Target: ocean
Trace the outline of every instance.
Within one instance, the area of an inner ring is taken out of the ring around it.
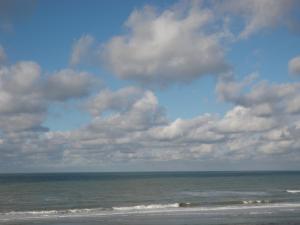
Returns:
[[[37,174],[0,174],[0,224],[7,225],[70,225],[74,224],[97,225],[186,225],[212,224],[233,225],[265,225],[269,224],[292,225],[300,224],[300,172],[277,171],[279,172],[170,172],[106,173],[59,173]]]

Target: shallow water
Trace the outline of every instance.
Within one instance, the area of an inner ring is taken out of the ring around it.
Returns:
[[[55,224],[59,225],[74,224],[134,224],[218,224],[300,224],[300,172],[167,172],[159,173],[71,173],[49,174],[20,174],[0,175],[0,224]]]

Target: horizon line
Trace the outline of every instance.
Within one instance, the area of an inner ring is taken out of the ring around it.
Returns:
[[[80,174],[97,173],[124,173],[122,174],[129,173],[192,173],[211,172],[216,172],[214,173],[223,172],[229,172],[227,173],[234,172],[283,172],[300,172],[300,170],[299,169],[295,170],[290,169],[288,170],[272,170],[267,169],[265,170],[159,170],[155,171],[151,170],[143,171],[56,171],[50,172],[52,171],[38,172],[0,172],[0,175],[13,174],[74,174],[78,173],[76,174],[82,173]]]

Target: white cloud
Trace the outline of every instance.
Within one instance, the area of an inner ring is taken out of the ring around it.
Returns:
[[[96,96],[90,99],[88,103],[87,104],[88,109],[91,114],[95,116],[101,115],[104,111],[118,111],[116,112],[122,111],[120,112],[128,111],[136,101],[138,99],[142,96],[144,91],[142,89],[134,87],[127,87],[125,88],[124,88],[114,92],[108,89],[102,91]]]
[[[226,74],[222,74],[222,76],[220,76],[215,88],[218,95],[218,98],[223,101],[237,101],[240,96],[242,91],[245,87],[249,85],[258,77],[257,73],[253,73],[247,76],[246,77],[243,81],[239,82],[236,81],[232,73],[228,73]]]
[[[287,100],[287,108],[286,110],[290,113],[300,113],[300,93],[297,94],[291,97]]]
[[[175,8],[170,8],[158,14],[153,8],[147,7],[141,10],[134,10],[125,24],[128,29],[128,33],[123,35],[113,37],[110,41],[105,44],[102,54],[105,63],[119,78],[124,79],[136,80],[145,83],[153,83],[163,85],[167,85],[173,82],[183,82],[190,81],[207,74],[217,74],[228,69],[228,66],[224,58],[224,51],[221,46],[218,33],[214,33],[209,31],[206,26],[212,22],[214,18],[212,10],[202,8],[195,3],[186,10]]]
[[[35,129],[40,127],[46,117],[48,105],[55,101],[61,101],[61,102],[86,96],[89,92],[91,87],[97,80],[90,74],[83,72],[78,72],[68,69],[62,70],[50,76],[46,79],[43,80],[41,68],[37,63],[30,61],[20,61],[15,64],[9,65],[4,65],[0,66],[0,130],[18,130]]]
[[[38,87],[38,83],[40,76],[41,71],[39,65],[33,62],[23,61],[11,66],[0,66],[0,113],[9,115],[11,114],[26,113],[30,113],[34,114],[43,111],[44,105],[39,93]]]
[[[129,87],[114,91],[104,90],[90,99],[86,105],[88,109],[94,117],[88,125],[78,130],[67,132],[65,141],[64,162],[76,165],[82,165],[87,164],[97,166],[100,160],[102,164],[111,163],[133,163],[147,161],[153,162],[179,160],[204,160],[214,162],[225,160],[239,161],[249,159],[255,160],[272,157],[279,154],[283,157],[288,157],[299,149],[299,141],[300,129],[295,124],[299,123],[300,119],[298,115],[291,112],[284,107],[294,94],[297,89],[297,84],[273,85],[261,84],[254,86],[248,93],[239,89],[239,99],[233,99],[244,104],[244,106],[237,105],[227,112],[224,117],[207,114],[188,119],[177,119],[169,121],[160,105],[152,92],[133,87]],[[277,107],[275,103],[278,99],[281,106],[280,113],[276,111]],[[263,97],[269,91],[270,96]],[[263,87],[268,89],[263,92]],[[275,98],[269,98],[272,94]],[[269,108],[270,103],[271,113]]]
[[[156,162],[180,160],[202,160],[214,163],[226,160],[233,162],[239,162],[249,159],[253,160],[272,159],[279,155],[284,161],[297,154],[300,146],[299,140],[300,130],[300,119],[298,114],[293,113],[285,108],[287,104],[299,89],[297,85],[279,85],[261,84],[250,88],[249,93],[243,91],[239,92],[240,99],[233,99],[245,105],[236,105],[223,116],[205,114],[189,119],[181,119],[169,120],[153,92],[135,87],[126,87],[114,91],[107,89],[101,91],[96,95],[89,98],[85,104],[87,110],[91,113],[92,119],[87,125],[77,129],[63,132],[43,131],[38,117],[33,116],[27,120],[14,119],[18,126],[31,127],[25,124],[32,119],[36,119],[35,126],[30,129],[16,132],[10,129],[0,136],[1,141],[0,148],[5,154],[5,158],[10,160],[19,158],[28,162],[38,162],[49,168],[66,168],[70,167],[79,168],[99,168],[99,164],[105,166],[122,163],[126,164],[131,163]],[[13,117],[6,118],[7,126],[11,126]],[[265,111],[269,103],[272,111],[266,115]],[[266,96],[266,92],[276,96],[272,98]],[[279,111],[276,101],[281,107]],[[267,88],[265,92],[262,87]]]
[[[127,80],[133,80],[149,86],[165,86],[177,83],[190,82],[202,76],[219,74],[230,70],[231,66],[226,62],[225,51],[227,44],[235,40],[248,37],[263,30],[282,25],[287,25],[292,16],[290,14],[294,0],[283,1],[263,0],[253,0],[237,1],[230,0],[225,2],[218,1],[208,4],[199,1],[176,4],[162,11],[156,10],[149,6],[133,11],[125,23],[126,32],[112,38],[105,43],[97,44],[91,35],[84,35],[74,43],[70,61],[71,66],[83,62],[90,64],[100,64],[108,69],[119,78]],[[241,31],[236,30],[242,25]]]
[[[247,38],[252,35],[262,30],[274,27],[280,25],[285,25],[288,21],[289,17],[289,13],[292,8],[294,0],[246,0],[240,1],[230,0],[225,2],[221,1],[218,5],[223,11],[228,12],[232,15],[237,15],[243,18],[245,25],[239,35],[240,38]]]
[[[91,125],[91,129],[100,130],[105,133],[105,128],[106,129],[118,132],[123,129],[134,130],[147,129],[150,127],[158,125],[165,122],[164,110],[159,105],[156,97],[152,92],[132,87],[128,87],[114,92],[107,90],[105,90],[90,100],[87,105],[88,109],[95,117]],[[107,116],[102,115],[104,111],[112,112]]]
[[[269,141],[279,141],[287,139],[291,139],[291,132],[288,127],[284,127],[284,126],[279,129],[275,129],[271,130],[270,131],[263,134],[262,137],[263,138]]]
[[[245,132],[258,132],[268,130],[274,127],[276,123],[274,122],[272,118],[268,118],[256,116],[251,113],[251,109],[240,106],[237,106],[233,108],[233,109],[226,113],[225,117],[220,121],[217,127],[221,132],[234,132],[238,133]]]
[[[257,82],[253,84],[249,83],[248,82],[249,86],[245,86],[245,81],[239,82],[234,80],[219,79],[217,86],[216,91],[220,99],[233,103],[237,105],[243,106],[251,109],[252,113],[259,116],[271,116],[275,114],[279,115],[283,115],[293,113],[300,113],[300,106],[298,103],[300,96],[300,83],[293,83],[271,84],[269,82],[263,81]],[[235,90],[233,94],[229,95],[227,89],[231,90]],[[240,87],[238,89],[232,88],[229,87],[236,87]],[[250,91],[246,91],[247,87],[249,89],[250,86]]]
[[[92,36],[87,34],[88,35],[84,35],[80,38],[74,42],[71,54],[70,60],[70,64],[74,66],[78,64],[83,61],[87,61],[87,59],[92,50],[92,45],[93,45],[95,41],[93,37]]]
[[[86,96],[95,80],[93,76],[84,72],[77,72],[69,69],[59,71],[57,74],[50,75],[44,80],[42,71],[40,67],[37,63],[29,61],[23,61],[10,65],[0,65],[0,146],[1,158],[0,156],[1,171],[12,167],[16,168],[35,167],[40,167],[47,164],[51,165],[56,162],[61,162],[63,156],[64,146],[66,139],[64,135],[56,135],[55,138],[49,138],[49,129],[43,125],[44,122],[47,117],[47,111],[50,105],[55,101],[59,101],[64,102],[70,99],[74,99]]]
[[[271,160],[280,154],[279,160],[299,160],[300,138],[300,83],[273,84],[266,81],[256,81],[254,75],[237,82],[232,75],[220,76],[216,88],[220,100],[227,101],[233,105],[224,116],[206,114],[187,119],[176,118],[171,120],[152,91],[137,87],[127,87],[116,90],[105,89],[90,97],[91,88],[95,83],[95,76],[88,73],[69,69],[60,70],[45,77],[39,65],[34,62],[23,61],[12,65],[0,65],[0,169],[12,163],[21,167],[32,166],[64,169],[70,167],[78,169],[90,167],[96,169],[101,165],[121,163],[172,161],[203,161],[216,163],[226,161],[258,160],[264,157]],[[147,85],[167,85],[178,82],[188,82],[207,74],[217,74],[229,69],[225,59],[224,40],[232,35],[228,17],[223,14],[217,15],[215,8],[204,8],[205,4],[186,4],[184,9],[177,5],[160,12],[148,7],[132,12],[125,24],[128,33],[111,38],[102,48],[96,45],[94,38],[90,35],[84,35],[74,43],[70,59],[70,65],[74,66],[82,62],[89,62],[100,55],[106,64],[119,78],[139,81]],[[222,9],[236,19],[235,15],[244,18],[245,25],[237,35],[241,38],[247,38],[260,31],[283,23],[282,19],[291,6],[291,1],[246,0],[241,2],[232,1],[224,2],[229,5]],[[80,128],[67,131],[50,131],[43,125],[50,105],[54,102],[65,102],[71,99],[81,99],[84,107],[91,114],[91,120]],[[290,73],[299,74],[298,62],[294,63],[292,58],[289,67]],[[5,59],[5,51],[0,47],[0,61]]]
[[[3,88],[10,91],[10,92],[19,93],[28,92],[32,91],[32,90],[39,78],[41,73],[39,65],[37,63],[29,61],[21,61],[10,67],[4,67],[6,66],[1,67],[0,75],[2,79],[2,84]]]
[[[44,92],[46,97],[52,100],[63,101],[73,98],[78,98],[82,97],[87,96],[89,92],[92,85],[99,83],[99,81],[89,73],[85,72],[76,71],[71,69],[64,69],[54,74],[49,77],[44,86]]]
[[[171,141],[178,142],[182,141],[184,142],[207,143],[214,143],[219,142],[223,140],[224,136],[223,134],[214,132],[214,128],[215,128],[218,121],[218,117],[208,114],[207,115],[203,115],[187,120],[179,119],[179,118],[171,122],[167,125],[156,127],[150,130],[149,133],[150,137],[160,141]]]
[[[300,75],[300,56],[298,56],[293,58],[289,61],[288,65],[289,73],[292,74],[296,75]]]

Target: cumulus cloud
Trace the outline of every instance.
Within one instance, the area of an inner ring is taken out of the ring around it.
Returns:
[[[249,159],[254,160],[266,159],[291,160],[299,162],[300,136],[300,83],[289,83],[275,84],[265,81],[259,81],[255,73],[240,81],[236,80],[231,74],[223,74],[229,67],[224,57],[225,53],[224,38],[232,37],[230,20],[212,6],[196,2],[182,7],[177,5],[160,12],[150,7],[146,7],[132,12],[125,24],[127,32],[111,39],[99,47],[92,35],[84,35],[74,42],[70,60],[71,67],[100,56],[102,62],[120,78],[138,81],[144,84],[167,85],[180,82],[188,82],[207,74],[219,74],[216,88],[216,92],[220,100],[231,103],[232,107],[223,115],[205,114],[186,119],[178,118],[170,119],[164,107],[160,105],[157,97],[153,91],[133,86],[112,90],[108,88],[91,92],[91,87],[96,83],[95,75],[73,69],[64,69],[45,75],[37,62],[23,61],[10,65],[0,64],[0,168],[5,168],[11,164],[16,168],[45,168],[61,170],[68,168],[89,168],[96,169],[103,165],[123,163],[136,163],[173,161],[222,162],[235,162]],[[236,19],[242,17],[244,25],[236,35],[240,38],[247,38],[260,31],[283,23],[282,19],[289,11],[292,1],[246,1],[228,1],[226,6],[219,3],[218,8]],[[66,102],[72,99],[80,99],[83,107],[90,115],[90,122],[76,129],[67,131],[52,131],[43,126],[49,107],[55,102]],[[289,68],[290,73],[298,74],[298,63],[293,62],[297,57],[290,61]],[[0,61],[5,59],[5,51],[0,49]]]
[[[90,87],[94,84],[100,82],[90,74],[86,72],[81,72],[75,71],[71,69],[64,69],[50,76],[45,83],[44,87],[44,92],[46,97],[52,100],[63,101],[74,98],[78,98],[86,96],[89,94]]]
[[[160,141],[172,141],[176,142],[180,141],[189,142],[200,143],[204,144],[221,142],[224,138],[224,134],[214,132],[213,128],[216,126],[218,119],[216,116],[208,114],[203,115],[190,119],[183,120],[179,118],[175,120],[164,126],[160,126],[152,129],[149,132],[150,137]]]
[[[30,61],[20,61],[15,64],[9,65],[4,65],[0,66],[0,124],[1,130],[18,130],[35,129],[40,127],[46,116],[48,105],[55,101],[66,101],[73,98],[79,98],[87,95],[93,83],[94,78],[89,74],[68,69],[60,71],[55,74],[51,75],[46,79],[43,80],[41,68],[37,63]]]
[[[38,86],[38,80],[40,79],[41,71],[39,65],[33,62],[27,61],[23,61],[11,66],[0,66],[0,121],[2,130],[8,130],[25,129],[36,126],[41,123],[45,109],[45,104],[39,93]]]
[[[245,86],[245,81],[240,82],[235,80],[220,79],[216,87],[216,92],[220,99],[245,107],[250,108],[256,114],[260,116],[280,115],[284,115],[286,113],[298,114],[300,111],[300,104],[299,106],[298,101],[300,94],[299,90],[300,84],[298,83],[293,83],[271,84],[269,82],[265,81],[254,82],[254,83]],[[228,94],[228,89],[235,93]],[[250,91],[246,92],[246,86],[249,89],[250,86]],[[229,87],[240,87],[238,88],[231,88]]]
[[[234,132],[238,133],[245,132],[257,132],[271,129],[276,124],[273,120],[272,118],[260,117],[256,115],[251,112],[251,109],[240,106],[237,106],[228,112],[227,112],[223,119],[219,122],[217,129],[218,129],[223,132]]]
[[[44,163],[49,164],[62,161],[63,155],[63,148],[66,140],[64,135],[56,135],[55,138],[51,138],[51,133],[48,128],[42,125],[47,117],[47,111],[50,105],[54,102],[65,102],[71,99],[77,99],[87,95],[95,81],[96,78],[85,72],[80,72],[68,69],[62,70],[50,75],[45,78],[41,68],[36,62],[28,61],[21,61],[14,64],[8,65],[4,64],[0,66],[0,150],[1,154],[0,161],[2,171],[12,167],[15,169],[33,166],[40,166]]]
[[[82,37],[75,41],[75,42],[73,45],[73,46],[70,59],[70,64],[73,65],[73,66],[78,64],[83,61],[89,61],[86,59],[90,57],[89,55],[92,51],[92,47],[95,41],[93,36],[86,34],[88,35],[83,35]]]
[[[237,82],[234,77],[235,76],[231,73],[226,73],[228,74],[222,74],[222,76],[220,76],[216,85],[216,91],[218,95],[218,98],[223,101],[238,101],[242,92],[242,90],[254,81],[258,75],[255,73],[252,74],[247,76],[243,81]]]
[[[163,108],[158,105],[158,101],[156,97],[153,92],[139,89],[132,87],[128,87],[114,92],[107,90],[101,92],[96,96],[89,101],[87,105],[89,111],[95,116],[93,121],[90,127],[96,130],[101,130],[105,132],[105,128],[110,130],[116,128],[117,133],[121,129],[137,130],[144,129],[164,123],[166,120]],[[103,116],[103,112],[112,112],[107,117]]]
[[[234,105],[224,116],[205,114],[189,119],[179,119],[171,120],[167,118],[164,108],[159,103],[153,92],[135,87],[126,87],[114,91],[107,89],[101,91],[96,95],[87,100],[86,109],[91,113],[92,119],[86,126],[76,130],[64,132],[48,132],[49,141],[59,140],[62,147],[60,165],[83,166],[87,164],[96,167],[100,163],[104,165],[118,163],[157,162],[180,160],[202,160],[214,162],[225,160],[238,161],[250,159],[255,160],[274,158],[278,155],[286,159],[296,155],[299,149],[300,121],[299,114],[287,107],[299,91],[299,84],[290,84],[278,85],[259,82],[249,89],[252,79],[245,79],[240,87],[239,82],[229,78],[221,80],[223,82],[230,81],[232,86],[238,86],[237,91],[239,98],[231,98],[231,94],[226,96],[226,102],[231,100]],[[224,89],[220,88],[221,94]],[[243,89],[249,88],[248,92]]]
[[[15,159],[19,157],[24,161],[32,162],[37,159],[46,167],[54,169],[73,167],[78,168],[98,168],[100,164],[106,166],[119,163],[156,162],[183,160],[215,162],[227,160],[233,162],[239,162],[243,160],[257,160],[275,158],[277,155],[288,160],[297,154],[299,149],[300,121],[299,114],[287,107],[289,103],[299,91],[299,84],[291,84],[277,85],[258,82],[259,83],[249,87],[236,88],[239,98],[226,97],[227,102],[231,100],[234,105],[224,116],[209,114],[200,115],[195,118],[170,120],[154,93],[151,91],[135,87],[126,87],[116,90],[105,89],[87,99],[84,105],[92,118],[90,122],[81,128],[69,131],[48,131],[43,129],[38,122],[29,130],[24,130],[17,132],[7,130],[2,137],[0,147],[5,154],[6,159]],[[233,82],[239,82],[232,79],[223,79],[222,82],[229,81],[234,86]],[[14,155],[15,151],[11,151],[12,148],[18,148],[18,154]],[[270,107],[269,113],[265,113],[266,105]],[[26,144],[21,142],[26,139]]]
[[[168,84],[174,82],[185,82],[190,81],[207,74],[216,74],[228,70],[228,65],[224,58],[224,51],[220,44],[219,34],[210,31],[207,27],[214,19],[213,12],[208,9],[201,8],[198,4],[194,4],[183,10],[175,7],[166,10],[160,13],[156,12],[153,8],[147,7],[141,10],[136,10],[132,12],[125,25],[128,30],[127,34],[116,36],[109,40],[105,45],[103,49],[102,56],[106,66],[114,72],[119,78],[124,79],[137,80],[144,83]]]
[[[252,157],[257,158],[258,156],[269,155],[273,157],[277,154],[283,155],[290,154],[296,155],[300,148],[299,141],[299,120],[300,106],[299,101],[300,97],[300,83],[294,83],[272,84],[265,81],[254,82],[244,86],[245,81],[239,82],[233,79],[220,79],[216,89],[217,93],[221,99],[232,103],[237,106],[233,110],[228,112],[218,125],[226,129],[221,131],[231,132],[236,131],[241,140],[252,138],[251,145],[248,146],[254,151]],[[229,95],[227,89],[217,87],[224,87],[228,84],[230,86],[237,87],[234,94]],[[249,130],[252,134],[247,133],[246,137],[242,134]]]
[[[280,0],[276,1],[272,0],[250,0],[238,1],[231,0],[219,3],[218,6],[222,10],[231,14],[240,16],[240,17],[244,18],[245,24],[242,30],[239,35],[240,38],[247,38],[263,29],[270,28],[280,25],[285,25],[288,21],[290,11],[293,5],[294,0]]]
[[[88,109],[91,114],[95,116],[100,115],[105,111],[118,111],[116,112],[123,111],[128,111],[129,109],[134,103],[138,99],[142,96],[144,91],[140,88],[134,87],[127,87],[116,91],[115,92],[108,89],[106,89],[102,91],[97,95],[88,101],[87,106]]]
[[[77,79],[85,81],[90,75],[76,73],[72,70],[63,70],[51,75],[46,79],[41,79],[41,69],[35,62],[20,62],[14,65],[1,67],[1,90],[0,98],[2,102],[0,110],[0,147],[2,154],[1,162],[12,161],[18,166],[22,163],[27,162],[34,168],[43,166],[48,169],[85,168],[87,164],[92,168],[97,168],[100,164],[105,165],[117,163],[158,162],[180,160],[202,160],[214,162],[222,160],[239,161],[249,159],[266,159],[280,155],[285,158],[295,155],[299,149],[300,121],[297,101],[300,89],[298,83],[277,85],[264,82],[256,82],[253,75],[240,82],[230,76],[220,79],[216,89],[219,95],[225,95],[220,98],[232,102],[234,106],[223,116],[208,114],[200,115],[194,118],[170,120],[153,92],[137,87],[125,87],[118,90],[102,89],[99,93],[88,98],[84,104],[92,118],[89,123],[78,129],[67,131],[50,131],[42,125],[45,118],[48,105],[54,101],[67,101],[68,99],[80,97],[86,93],[79,91],[73,92],[73,88],[81,90],[86,85],[77,85]],[[45,87],[46,83],[56,90],[65,90],[68,94],[50,95]],[[20,77],[28,77],[28,81],[24,84],[19,82]],[[70,81],[70,88],[66,85],[73,76],[75,84]],[[233,93],[225,88],[227,83],[229,87],[233,87]],[[12,88],[18,86],[19,90]]]
[[[293,58],[289,61],[288,66],[289,73],[295,75],[300,75],[300,56],[297,56]]]
[[[94,37],[85,34],[74,43],[70,61],[71,65],[75,65],[81,62],[96,64],[106,67],[119,78],[126,80],[133,80],[149,86],[165,86],[176,83],[190,82],[205,75],[215,75],[229,71],[231,67],[224,57],[229,43],[247,38],[260,31],[282,25],[286,25],[291,22],[291,12],[294,0],[281,1],[265,0],[258,0],[230,1],[215,1],[208,4],[198,1],[176,4],[164,10],[158,10],[149,6],[133,11],[125,22],[126,31],[122,34],[113,37],[104,43],[97,44]]]

